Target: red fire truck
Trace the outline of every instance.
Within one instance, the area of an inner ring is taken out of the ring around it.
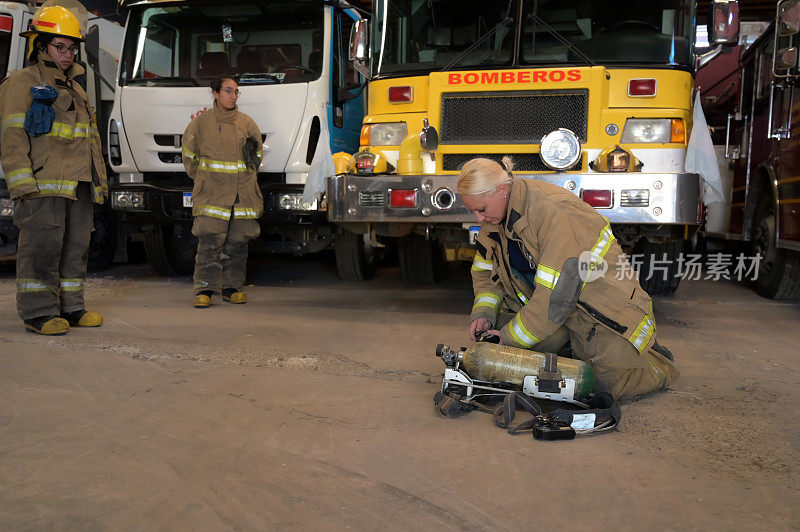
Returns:
[[[800,100],[798,54],[800,39],[800,0],[779,0],[774,24],[742,54],[741,61],[738,105],[728,118],[726,132],[725,156],[733,173],[732,193],[729,208],[730,218],[719,228],[708,227],[707,236],[742,241],[759,260],[756,290],[762,296],[778,299],[800,299]]]

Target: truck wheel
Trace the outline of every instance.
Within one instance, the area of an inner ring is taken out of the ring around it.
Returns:
[[[151,231],[145,234],[144,244],[148,261],[156,274],[167,276],[184,275],[192,273],[194,266],[194,259],[197,247],[197,239],[191,233],[189,226],[179,225],[175,226],[158,226]]]
[[[376,251],[370,243],[370,234],[357,234],[344,230],[340,233],[335,235],[334,246],[337,268],[340,278],[346,281],[365,281],[371,279],[375,274]]]
[[[755,281],[756,292],[763,297],[781,300],[795,300],[800,299],[800,255],[796,252],[784,249],[778,249],[775,244],[776,226],[776,218],[774,205],[769,195],[765,195],[760,198],[754,219],[753,256],[757,253],[761,256],[758,268],[758,275]]]
[[[409,285],[432,285],[444,279],[445,263],[441,246],[436,240],[427,240],[421,235],[412,233],[399,239],[398,244],[398,255],[401,275],[404,282]]]
[[[92,272],[98,272],[106,269],[111,263],[115,255],[117,243],[118,233],[115,216],[112,210],[105,204],[94,207],[93,220],[94,230],[91,234],[90,244],[87,265],[88,270]]]
[[[642,238],[634,247],[634,255],[640,255],[642,259],[639,271],[639,282],[643,289],[651,296],[671,295],[676,291],[680,282],[680,266],[678,259],[685,246],[685,242],[682,238],[666,242],[651,242]]]

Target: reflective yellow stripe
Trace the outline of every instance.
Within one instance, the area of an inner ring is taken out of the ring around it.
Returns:
[[[239,219],[255,219],[259,217],[262,213],[261,209],[257,210],[252,208],[238,207],[234,207],[233,217]]]
[[[102,198],[107,195],[107,188],[105,188],[101,186],[95,186],[94,189],[94,200],[98,200]]]
[[[204,157],[200,157],[199,168],[208,171],[223,173],[231,173],[246,172],[247,168],[244,161],[221,161],[208,159]]]
[[[182,150],[184,157],[195,160],[197,160],[197,158],[196,154],[183,147]]]
[[[35,279],[17,279],[17,290],[22,293],[36,293],[47,292],[52,291],[48,286]]]
[[[493,267],[493,261],[489,261],[485,259],[478,253],[476,253],[472,264],[471,271],[491,271]]]
[[[537,267],[535,278],[535,282],[540,285],[550,289],[550,290],[554,290],[555,286],[558,281],[560,274],[559,270],[546,266],[540,263]]]
[[[601,231],[596,243],[590,251],[592,262],[597,263],[601,262],[615,240],[608,221]],[[588,281],[584,281],[581,290],[585,287]]]
[[[90,124],[86,123],[76,123],[74,129],[74,138],[86,138],[95,137],[94,132]]]
[[[51,130],[43,136],[56,136],[68,140],[72,140],[74,137],[74,133],[73,126],[65,123],[59,122],[53,122]]]
[[[25,167],[9,172],[5,177],[9,189],[28,183],[35,183],[31,168]]]
[[[82,291],[84,286],[84,279],[76,278],[70,279],[60,279],[60,287],[61,291],[68,292],[75,292]]]
[[[517,313],[513,320],[509,323],[509,332],[517,343],[525,347],[530,347],[539,342],[541,340],[528,330],[523,324],[520,313]]]
[[[655,323],[648,314],[646,314],[639,323],[637,327],[633,332],[628,339],[633,346],[641,353],[645,350],[656,329]]]
[[[473,311],[478,308],[483,307],[494,309],[498,309],[500,302],[500,297],[497,295],[490,292],[486,292],[477,294],[475,298],[473,307]]]
[[[523,304],[527,304],[528,300],[528,298],[521,292],[517,292],[517,296],[519,299]]]
[[[47,195],[65,195],[69,197],[76,197],[77,181],[50,179],[37,179],[36,182],[40,194]]]
[[[23,128],[26,115],[25,113],[15,113],[7,116],[7,118],[3,121],[2,126],[3,130],[10,127]]]
[[[207,216],[224,220],[229,220],[231,217],[231,212],[230,208],[207,205],[193,205],[193,214],[196,216]]]

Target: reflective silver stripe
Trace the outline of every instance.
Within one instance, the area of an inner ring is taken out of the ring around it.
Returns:
[[[194,207],[194,211],[195,215],[204,215],[221,219],[229,220],[231,216],[230,210],[221,207],[217,207],[205,205],[198,205]]]
[[[17,288],[19,292],[25,292],[30,293],[51,291],[51,289],[46,285],[34,279],[17,279]]]
[[[9,127],[15,127],[20,128],[24,127],[24,123],[26,115],[25,113],[16,113],[8,116],[8,118],[3,122],[2,129],[5,129]]]
[[[528,300],[528,298],[522,292],[518,292],[517,295],[520,300],[523,304],[527,304]]]
[[[234,208],[234,218],[258,218],[260,215],[262,213],[251,208]]]
[[[532,346],[541,340],[528,330],[523,324],[519,313],[515,317],[511,322],[509,331],[514,339],[521,345],[528,347]]]
[[[474,306],[484,306],[493,308],[497,307],[500,301],[499,297],[495,296],[491,296],[485,295],[487,296],[477,297],[475,300]]]
[[[491,271],[493,267],[493,262],[483,259],[480,255],[476,253],[473,262],[471,270],[474,271]]]
[[[23,168],[9,173],[6,177],[7,186],[12,187],[23,182],[29,182],[33,181],[32,169],[28,168]]]
[[[654,332],[655,324],[652,320],[649,315],[645,315],[629,339],[629,340],[635,348],[641,352],[649,341]]]
[[[554,289],[560,275],[559,271],[540,264],[538,265],[535,277],[537,283],[552,290]]]

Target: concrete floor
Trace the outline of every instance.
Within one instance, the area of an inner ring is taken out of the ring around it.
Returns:
[[[117,266],[87,281],[87,307],[105,314],[103,328],[74,330],[64,337],[47,338],[24,332],[14,310],[14,268],[0,265],[0,529],[216,530],[235,529],[561,529],[783,529],[800,527],[800,406],[799,305],[764,300],[736,282],[686,281],[675,296],[655,299],[659,341],[671,349],[683,374],[669,391],[622,405],[623,420],[617,432],[565,442],[538,442],[528,435],[512,436],[494,426],[489,415],[475,412],[458,419],[443,419],[434,414],[432,396],[440,387],[443,363],[433,355],[436,344],[466,345],[471,293],[467,268],[451,269],[449,280],[431,289],[405,288],[396,268],[383,268],[371,283],[346,283],[337,279],[330,254],[311,259],[259,258],[251,262],[247,306],[220,303],[204,311],[191,308],[191,279],[155,277],[145,265]]]

